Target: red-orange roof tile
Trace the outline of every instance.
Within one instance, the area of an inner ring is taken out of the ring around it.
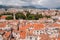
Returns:
[[[26,32],[25,31],[21,31],[20,34],[20,38],[24,39],[26,36]]]
[[[11,32],[7,32],[3,35],[7,38],[10,36]]]
[[[37,30],[43,29],[45,26],[44,24],[34,24],[34,29]]]
[[[8,16],[1,16],[1,19],[4,19]]]
[[[54,27],[59,27],[60,29],[60,24],[55,23],[51,25]]]
[[[0,23],[0,28],[2,28],[6,27],[6,23]]]

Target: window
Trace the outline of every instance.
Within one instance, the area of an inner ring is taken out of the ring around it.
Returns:
[[[32,37],[30,37],[30,40],[32,40]]]
[[[37,35],[39,31],[37,29]]]
[[[39,32],[38,30],[37,33]]]

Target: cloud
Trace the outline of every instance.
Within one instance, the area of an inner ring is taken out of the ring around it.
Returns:
[[[41,1],[41,5],[49,8],[53,8],[60,7],[60,0],[43,0],[45,1]]]
[[[60,0],[0,0],[0,5],[14,5],[19,6],[32,5],[39,5],[49,8],[53,8],[60,7]]]

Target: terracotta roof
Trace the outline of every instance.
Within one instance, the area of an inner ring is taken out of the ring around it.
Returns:
[[[26,35],[26,32],[24,31],[20,31],[20,38],[25,39]]]
[[[6,27],[7,24],[5,23],[0,23],[0,28],[2,28]]]
[[[52,40],[50,39],[48,34],[42,34],[40,35],[41,39],[39,40]]]
[[[45,26],[44,24],[34,24],[34,29],[37,30],[43,29]]]
[[[59,38],[56,39],[59,40],[60,40],[60,36]]]
[[[31,25],[33,24],[28,24],[19,28],[21,30],[19,31],[23,31],[20,33],[21,38],[25,38],[26,37],[26,33],[29,33],[27,34],[32,35],[34,30],[39,30],[45,27],[45,25],[43,24],[36,24],[38,23],[35,24]],[[34,28],[29,31],[26,30],[30,28],[32,27]]]
[[[51,40],[56,40],[58,38],[51,38]]]
[[[33,35],[34,36],[33,32],[34,30],[40,30],[45,28],[47,24],[44,24],[44,23],[29,23],[24,25],[23,23],[25,22],[22,23],[22,25],[20,23],[19,30],[13,29],[13,31],[12,32],[15,32],[20,34],[20,37],[21,39],[25,39],[26,36],[28,35],[28,36],[32,36]],[[41,40],[48,40],[48,39],[51,40],[49,37],[49,35],[48,34],[35,35],[35,36],[40,36],[41,37]],[[5,21],[4,23],[0,23],[0,28],[2,28],[6,26],[8,22],[6,23]],[[5,36],[7,38],[10,36],[11,32],[7,32],[7,30],[3,36]],[[60,24],[56,23],[51,24],[53,27],[60,27]],[[14,21],[9,21],[9,24],[11,22],[11,23],[18,23],[18,21],[14,20]],[[15,28],[16,27],[17,28],[17,26],[15,25],[12,27],[12,28]],[[0,30],[0,32],[4,32],[4,31]],[[52,38],[53,40],[55,40],[55,38]],[[60,40],[60,38],[57,38],[58,40]],[[50,27],[49,25],[48,27]],[[13,24],[12,25],[13,25]],[[15,27],[14,26],[15,26]],[[13,40],[13,39],[12,40]]]
[[[7,32],[3,35],[7,38],[10,36],[11,32]]]
[[[4,30],[0,30],[0,34],[3,34],[5,31]]]
[[[1,19],[4,19],[8,16],[1,16]]]
[[[5,32],[2,30],[0,30],[0,32]]]
[[[54,23],[51,25],[54,27],[59,27],[60,29],[60,24]]]

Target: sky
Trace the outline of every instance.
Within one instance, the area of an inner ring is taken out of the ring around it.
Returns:
[[[18,6],[22,6],[35,5],[39,5],[49,8],[53,8],[60,7],[60,0],[0,0],[0,5],[11,5]]]

